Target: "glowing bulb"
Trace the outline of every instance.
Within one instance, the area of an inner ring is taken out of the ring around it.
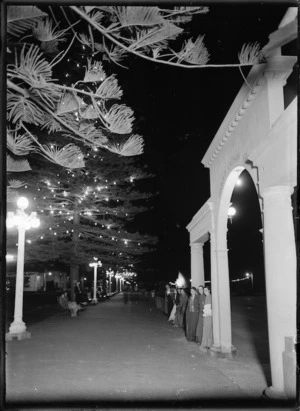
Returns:
[[[233,217],[236,213],[236,209],[235,208],[231,206],[232,207],[229,207],[228,211],[228,215],[229,217]]]
[[[18,207],[22,210],[26,209],[28,207],[29,203],[28,199],[25,197],[20,197],[17,202]]]

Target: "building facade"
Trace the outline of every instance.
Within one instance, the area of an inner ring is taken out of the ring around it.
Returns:
[[[222,353],[230,355],[237,347],[232,346],[229,274],[227,240],[228,211],[233,190],[241,173],[246,169],[254,181],[261,210],[263,230],[264,259],[268,321],[269,346],[272,386],[265,388],[265,395],[274,398],[285,398],[294,399],[296,395],[296,358],[295,347],[297,331],[296,322],[296,257],[295,236],[291,197],[297,184],[297,94],[289,99],[285,99],[285,86],[297,61],[296,56],[283,53],[283,47],[297,38],[297,7],[290,7],[277,30],[269,35],[269,42],[264,49],[267,62],[253,67],[227,114],[215,137],[202,160],[203,165],[210,170],[210,197],[193,218],[187,227],[190,234],[191,258],[191,277],[192,285],[204,284],[205,278],[203,258],[203,246],[206,241],[210,241],[210,256],[213,317],[213,353]]]

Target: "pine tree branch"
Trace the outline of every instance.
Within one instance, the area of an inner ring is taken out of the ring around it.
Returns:
[[[82,11],[76,6],[68,6],[73,10],[104,36],[112,42],[128,52],[137,56],[144,59],[157,63],[178,67],[186,68],[190,69],[203,68],[216,68],[223,67],[221,68],[240,67],[253,66],[254,64],[250,62],[248,63],[219,64],[189,65],[181,63],[176,63],[148,56],[136,50],[134,50],[120,42],[108,33],[110,32],[93,21],[87,14]]]

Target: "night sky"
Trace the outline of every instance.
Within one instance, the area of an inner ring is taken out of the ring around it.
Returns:
[[[159,235],[160,241],[157,252],[147,263],[149,268],[155,267],[156,275],[152,271],[153,280],[162,280],[175,281],[180,270],[186,277],[190,277],[190,258],[189,235],[186,227],[196,213],[210,196],[209,181],[209,170],[202,165],[201,161],[221,124],[244,80],[238,68],[218,68],[184,69],[154,63],[131,56],[122,62],[128,69],[122,68],[112,63],[104,63],[104,69],[116,74],[123,93],[122,102],[133,108],[136,119],[134,132],[143,135],[145,142],[144,161],[157,176],[154,180],[154,190],[159,193],[154,200],[154,211],[148,219],[141,217],[136,220],[136,229]],[[213,4],[208,1],[209,10],[207,14],[193,16],[193,21],[186,26],[187,31],[186,36],[195,38],[199,35],[205,35],[204,42],[210,54],[210,63],[217,64],[238,63],[238,54],[244,43],[259,42],[262,48],[268,41],[268,35],[277,28],[288,7],[287,3],[233,3]],[[246,270],[254,270],[263,278],[263,269],[260,232],[261,224],[258,202],[253,183],[244,175],[245,184],[234,194],[236,207],[240,211],[230,226],[228,239],[230,274],[231,278],[236,278]],[[204,247],[205,266],[209,273],[209,243]],[[243,72],[246,77],[249,70],[244,68]],[[62,70],[71,68],[64,65]]]
[[[130,70],[115,68],[124,90],[124,97],[135,112],[137,129],[145,138],[145,158],[157,172],[159,195],[156,218],[150,220],[151,227],[155,226],[162,236],[156,263],[160,269],[160,276],[172,281],[176,279],[179,270],[188,277],[190,273],[190,260],[189,237],[186,226],[210,195],[209,184],[209,170],[202,165],[201,161],[223,120],[243,82],[243,78],[238,68],[221,68],[187,69],[164,66],[134,58],[126,62]],[[190,34],[195,38],[200,34],[205,34],[205,43],[210,53],[210,63],[236,63],[238,54],[244,43],[259,42],[262,48],[268,41],[268,35],[277,28],[287,8],[281,4],[227,4],[211,6],[208,14],[195,17],[190,27]],[[246,270],[254,270],[258,276],[263,277],[263,266],[262,247],[260,234],[261,222],[257,196],[251,180],[244,176],[245,185],[235,195],[235,203],[239,209],[239,215],[230,227],[228,237],[230,273],[231,278],[237,278]],[[209,246],[207,243],[204,250],[206,270],[209,270]],[[244,76],[248,73],[249,69],[243,69]]]

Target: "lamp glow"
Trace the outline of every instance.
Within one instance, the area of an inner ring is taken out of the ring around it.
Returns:
[[[232,207],[229,207],[228,211],[228,215],[229,217],[233,217],[236,213],[236,209],[235,208],[231,206]]]
[[[20,197],[17,202],[17,206],[22,210],[26,209],[28,207],[29,203],[28,199],[25,197]]]
[[[23,315],[23,302],[24,280],[24,265],[25,243],[25,233],[27,229],[39,227],[40,221],[37,217],[37,213],[33,211],[30,215],[25,213],[24,209],[28,207],[29,201],[24,197],[20,197],[17,202],[18,208],[15,212],[7,212],[7,227],[10,228],[16,226],[18,230],[18,249],[17,258],[16,281],[15,297],[14,316],[14,320],[9,327],[9,331],[6,335],[6,340],[11,341],[15,336],[20,340],[30,338],[30,333],[26,330],[26,326],[22,319]]]

